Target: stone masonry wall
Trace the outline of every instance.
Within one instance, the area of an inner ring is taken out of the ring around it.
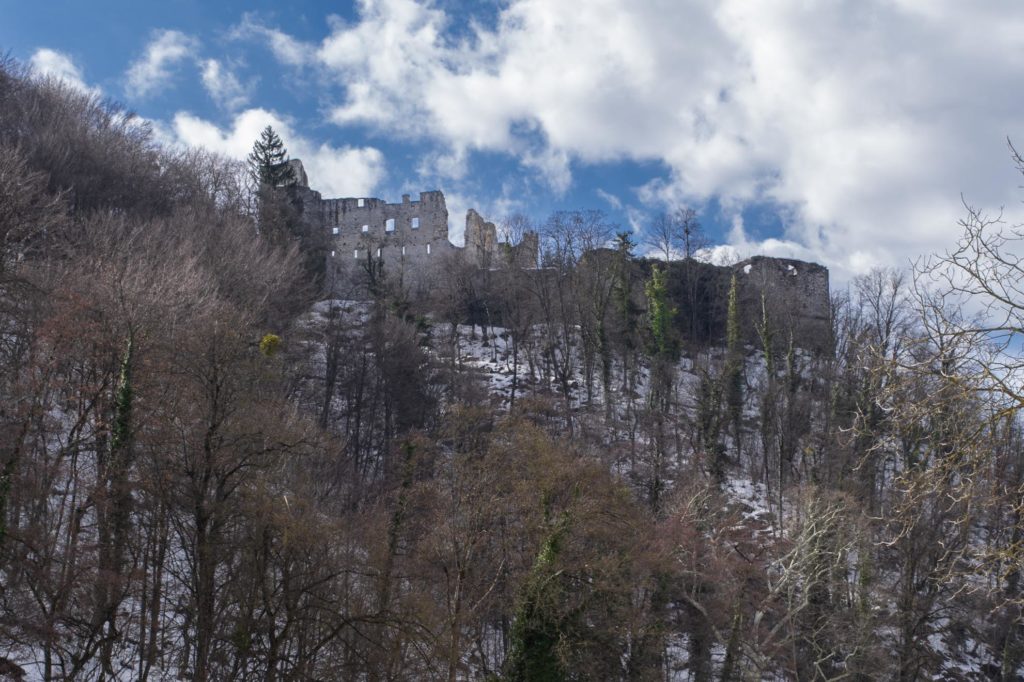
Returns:
[[[359,296],[362,276],[369,257],[381,260],[389,277],[400,276],[405,283],[426,282],[449,255],[460,254],[477,267],[487,268],[500,251],[495,224],[486,221],[472,208],[466,218],[465,247],[457,247],[449,241],[448,212],[443,193],[439,191],[421,192],[417,201],[404,194],[401,203],[389,203],[375,197],[326,199],[303,184],[306,176],[302,172],[300,181],[291,190],[300,208],[304,228],[313,234],[324,235],[327,283],[337,294]],[[534,234],[524,236],[523,244],[512,252],[521,262],[536,264],[538,242]]]
[[[797,260],[760,256],[756,256],[731,267],[737,277],[741,310],[745,310],[748,338],[756,338],[752,325],[760,322],[762,299],[767,309],[769,320],[781,344],[788,344],[789,331],[793,332],[797,346],[820,351],[828,351],[831,339],[831,314],[828,270],[820,265]]]
[[[448,239],[448,213],[443,194],[438,191],[420,193],[419,201],[411,201],[408,195],[404,195],[402,203],[390,204],[375,198],[351,198],[322,200],[320,204],[321,224],[328,234],[328,271],[347,272],[366,261],[368,255],[382,259],[389,271],[401,270],[403,274],[414,275],[456,248]]]
[[[401,203],[389,203],[375,197],[322,199],[320,193],[305,187],[295,187],[293,191],[301,210],[301,218],[307,230],[324,235],[327,285],[339,295],[361,296],[361,273],[370,257],[382,260],[389,276],[402,276],[405,281],[412,281],[428,272],[447,255],[460,250],[448,240],[448,212],[443,194],[439,191],[422,192],[415,201],[405,194]]]
[[[401,203],[388,203],[375,197],[326,199],[306,185],[300,162],[296,160],[299,182],[290,189],[301,211],[301,222],[310,234],[324,236],[325,252],[327,285],[336,295],[358,297],[365,295],[365,269],[369,258],[381,259],[388,277],[401,277],[404,284],[429,286],[433,276],[451,265],[450,256],[457,255],[479,268],[497,267],[499,257],[514,259],[519,267],[532,268],[538,267],[539,235],[527,232],[518,246],[509,249],[497,241],[497,227],[470,208],[466,218],[465,247],[458,247],[449,242],[448,213],[444,196],[440,191],[421,192],[415,201],[405,194]],[[756,256],[730,267],[674,262],[669,265],[671,291],[682,313],[678,322],[684,335],[709,341],[723,336],[725,328],[725,302],[731,275],[736,274],[746,342],[757,345],[756,325],[760,322],[763,301],[780,343],[788,342],[790,330],[801,347],[823,351],[829,347],[831,331],[828,269],[819,265],[796,260]]]
[[[816,352],[828,352],[831,345],[831,325],[828,270],[820,265],[796,260],[757,256],[733,265],[719,266],[693,260],[676,260],[667,265],[660,261],[643,260],[640,278],[649,278],[652,267],[667,267],[669,296],[677,312],[674,323],[679,334],[688,343],[696,346],[723,345],[726,339],[728,296],[732,278],[736,277],[742,342],[754,348],[761,348],[761,340],[757,330],[766,313],[777,352],[785,351],[791,335],[796,346]]]

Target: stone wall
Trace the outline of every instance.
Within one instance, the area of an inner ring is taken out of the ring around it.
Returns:
[[[369,258],[381,261],[389,277],[399,277],[408,284],[426,281],[436,269],[442,267],[447,255],[460,254],[471,264],[486,269],[498,255],[510,253],[498,242],[495,224],[485,221],[473,208],[467,213],[465,247],[457,247],[449,241],[448,220],[449,216],[443,193],[439,191],[420,192],[417,201],[404,194],[401,203],[388,203],[376,197],[325,199],[302,183],[290,188],[300,209],[305,230],[325,236],[326,277],[328,286],[340,295],[361,296],[359,281]],[[522,245],[510,252],[527,263],[536,264],[538,240],[533,233],[525,236]]]
[[[779,343],[787,345],[791,329],[797,346],[818,351],[828,351],[831,341],[831,310],[828,269],[820,265],[797,260],[756,256],[731,267],[738,280],[740,305],[746,312],[748,338],[757,336],[752,326],[760,320],[763,300]]]
[[[468,258],[481,267],[490,267],[489,261],[491,256],[495,255],[497,242],[497,229],[493,223],[485,221],[473,208],[467,211],[465,235],[465,246]]]
[[[400,203],[390,203],[374,197],[326,199],[305,184],[305,174],[298,164],[297,184],[289,189],[299,208],[304,230],[314,237],[310,243],[324,244],[326,284],[335,295],[357,298],[364,297],[368,262],[382,263],[388,278],[399,279],[408,287],[431,287],[457,259],[485,270],[514,260],[519,268],[537,268],[540,237],[529,231],[518,246],[510,247],[498,241],[497,227],[471,208],[466,215],[465,247],[457,247],[449,241],[447,208],[442,191],[421,192],[416,200],[405,194]],[[763,300],[779,344],[787,344],[791,331],[798,346],[817,351],[828,351],[831,335],[828,270],[820,265],[794,260],[757,256],[732,266],[721,267],[695,261],[674,261],[668,265],[670,294],[679,312],[675,321],[683,337],[698,345],[724,341],[727,294],[732,276],[737,276],[744,341],[758,347],[757,324],[761,321]],[[648,276],[652,261],[637,263]]]
[[[725,344],[728,295],[732,277],[736,276],[742,340],[757,349],[762,344],[756,328],[763,320],[762,301],[775,339],[776,350],[782,352],[788,344],[791,331],[795,346],[816,352],[828,352],[831,344],[830,302],[828,270],[820,265],[795,260],[757,256],[730,266],[718,266],[693,260],[678,260],[667,264],[669,295],[677,312],[674,321],[678,332],[685,341],[698,347]],[[643,261],[643,272],[639,275],[646,279],[655,265],[665,267],[660,261]]]
[[[389,271],[413,277],[420,271],[427,269],[443,255],[456,249],[448,239],[448,214],[443,193],[435,191],[420,193],[418,201],[411,201],[408,195],[404,196],[402,203],[390,204],[375,198],[352,198],[323,200],[319,203],[321,224],[328,235],[328,272],[344,273],[366,261],[368,256],[382,260]]]

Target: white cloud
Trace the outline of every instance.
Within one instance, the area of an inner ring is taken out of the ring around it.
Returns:
[[[128,94],[133,97],[144,97],[153,92],[165,87],[173,75],[173,66],[185,59],[194,59],[200,43],[194,38],[176,30],[161,30],[156,32],[140,58],[131,64],[126,74],[126,86]]]
[[[759,255],[815,261],[818,254],[799,242],[789,239],[769,238],[762,240],[751,240],[747,236],[742,215],[737,213],[730,216],[731,226],[726,244],[712,246],[699,251],[698,257],[709,262],[719,264],[733,264],[755,255]]]
[[[315,61],[316,46],[307,44],[294,38],[279,30],[264,25],[251,13],[245,13],[243,17],[241,23],[231,31],[231,37],[238,39],[256,39],[265,41],[270,50],[280,62],[293,66],[299,66]]]
[[[916,254],[945,247],[956,237],[960,192],[982,206],[1016,205],[1020,195],[1003,143],[1005,136],[1024,138],[1020,115],[1024,94],[1012,86],[1024,77],[1024,9],[1017,0],[839,0],[830,3],[748,0],[596,0],[584,3],[561,0],[509,0],[493,28],[472,27],[468,36],[451,38],[451,18],[434,4],[412,0],[362,0],[358,22],[332,21],[329,35],[318,45],[297,41],[274,29],[259,28],[277,57],[287,63],[315,63],[345,87],[330,116],[338,124],[362,123],[386,134],[431,139],[443,150],[508,152],[561,192],[572,183],[572,164],[630,159],[663,161],[669,176],[641,193],[674,204],[701,202],[711,197],[737,209],[756,201],[779,207],[786,232],[781,238],[753,243],[735,233],[735,247],[815,259],[841,272],[856,273],[874,265],[901,264]]]
[[[643,235],[645,228],[649,221],[649,217],[640,209],[634,206],[626,206],[625,210],[628,223],[632,232],[637,235]]]
[[[271,125],[283,139],[291,157],[301,159],[309,177],[313,189],[320,191],[327,197],[371,196],[385,176],[384,154],[372,147],[333,147],[327,144],[314,142],[296,132],[289,121],[274,112],[259,108],[252,108],[236,114],[229,128],[222,128],[213,123],[185,112],[176,114],[169,128],[161,131],[161,136],[178,144],[201,147],[238,159],[245,159],[264,127]]]
[[[29,63],[33,71],[40,76],[54,78],[64,81],[67,85],[83,92],[99,95],[101,92],[99,88],[87,85],[81,70],[67,54],[48,48],[40,48],[33,53]]]
[[[572,174],[570,166],[570,156],[567,150],[549,146],[541,148],[538,152],[527,151],[522,154],[522,162],[524,166],[534,169],[539,172],[553,191],[560,195],[565,193],[572,184]]]
[[[600,188],[596,190],[596,195],[610,205],[613,209],[620,210],[624,207],[621,199],[615,195]]]
[[[443,149],[424,155],[417,166],[417,172],[421,178],[433,178],[438,177],[450,180],[462,180],[468,172],[468,152],[463,146],[450,149]]]
[[[203,85],[209,95],[221,108],[233,111],[245,106],[249,100],[249,88],[241,83],[237,76],[227,67],[215,59],[207,59],[202,64],[201,76]]]

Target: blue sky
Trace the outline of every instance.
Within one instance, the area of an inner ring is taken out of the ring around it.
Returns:
[[[1005,150],[1007,135],[1024,144],[1024,5],[1017,0],[836,0],[822,4],[790,0],[362,0],[356,3],[170,0],[159,3],[60,0],[40,3],[1,1],[0,48],[37,69],[121,102],[147,119],[169,145],[201,145],[241,159],[264,124],[279,128],[293,156],[304,159],[312,186],[328,196],[377,196],[395,201],[402,193],[444,189],[456,240],[471,205],[493,221],[518,210],[540,220],[556,208],[600,208],[623,227],[641,233],[659,211],[678,206],[694,207],[723,258],[763,253],[815,260],[829,266],[839,281],[877,266],[897,265],[953,244],[963,196],[973,204],[1017,214],[1021,184]]]

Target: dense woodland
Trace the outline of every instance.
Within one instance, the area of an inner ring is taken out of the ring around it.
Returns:
[[[778,301],[741,311],[734,289],[721,291],[727,329],[707,331],[697,291],[694,215],[668,222],[666,255],[683,254],[667,268],[636,257],[642,249],[595,211],[560,212],[539,226],[518,215],[502,225],[512,243],[528,228],[541,230],[544,272],[500,257],[483,272],[452,261],[424,294],[370,259],[365,269],[368,300],[324,299],[317,245],[299,233],[286,188],[263,185],[241,164],[198,150],[161,149],[145,124],[116,105],[40,78],[5,60],[0,74],[0,675],[50,680],[835,680],[1016,679],[1024,661],[1021,579],[1024,454],[1020,416],[1021,242],[1014,230],[967,208],[960,243],[906,271],[873,271],[831,297],[831,337],[815,351],[795,333]],[[740,335],[741,320],[754,320],[755,338]]]

